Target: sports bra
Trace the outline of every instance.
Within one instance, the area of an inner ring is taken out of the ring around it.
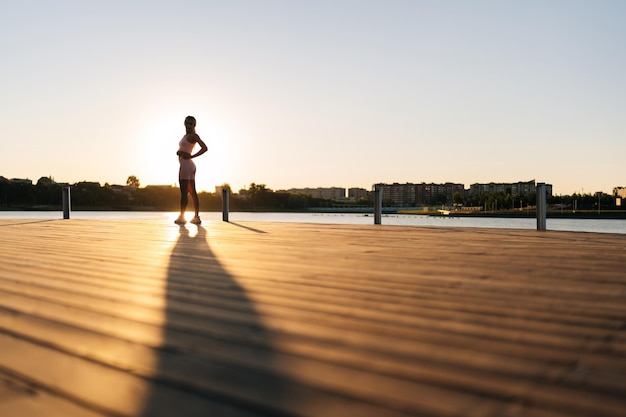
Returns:
[[[187,140],[187,135],[186,135],[180,140],[179,145],[179,151],[183,151],[189,153],[190,155],[196,143],[192,143]]]

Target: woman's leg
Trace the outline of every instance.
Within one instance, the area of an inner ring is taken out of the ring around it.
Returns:
[[[181,197],[180,200],[180,215],[184,215],[186,208],[188,204],[188,193],[190,189],[190,180],[182,179],[179,180],[180,186]]]
[[[199,216],[199,198],[196,189],[195,184],[195,180],[189,180],[188,187],[189,193],[191,194],[193,206],[194,206],[195,216]]]

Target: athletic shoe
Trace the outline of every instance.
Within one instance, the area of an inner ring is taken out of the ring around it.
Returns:
[[[186,221],[183,215],[180,215],[175,221],[176,224],[183,225],[187,222]]]
[[[193,224],[199,225],[201,224],[201,220],[199,216],[195,216],[190,222]]]

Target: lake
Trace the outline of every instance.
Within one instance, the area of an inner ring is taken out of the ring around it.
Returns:
[[[509,218],[447,217],[412,215],[389,214],[382,216],[382,225],[445,227],[501,228],[516,229],[536,229],[536,218]],[[326,224],[374,224],[374,218],[372,214],[355,213],[291,213],[231,212],[228,219],[233,222],[242,221],[315,223]],[[548,218],[546,222],[549,230],[626,234],[626,220],[604,219],[554,219]],[[166,222],[173,222],[178,213],[166,212],[89,211],[73,211],[70,217],[74,219],[147,220],[162,220]],[[54,211],[0,211],[0,219],[61,219],[63,213]],[[202,220],[221,220],[222,212],[207,212],[201,214]],[[187,218],[191,219],[193,213],[188,213]]]

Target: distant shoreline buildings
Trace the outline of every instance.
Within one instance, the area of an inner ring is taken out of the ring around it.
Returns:
[[[616,197],[623,198],[621,199],[626,199],[626,187],[615,187],[613,190],[613,195]]]
[[[446,204],[450,205],[454,204],[455,195],[464,198],[501,192],[505,194],[525,196],[535,192],[536,186],[535,180],[510,183],[479,183],[471,184],[467,190],[464,184],[456,183],[445,183],[441,184],[429,183],[394,183],[390,184],[382,183],[373,184],[371,191],[361,188],[349,188],[346,196],[346,189],[338,187],[298,188],[293,188],[285,191],[294,194],[302,194],[317,198],[337,200],[362,200],[369,199],[372,192],[377,188],[382,189],[383,199],[391,202],[397,207],[412,207],[432,204],[433,200],[445,200]],[[547,195],[552,196],[552,184],[546,184]]]
[[[379,183],[373,184],[371,190],[360,188],[324,187],[310,188],[294,188],[277,191],[309,196],[318,199],[352,202],[356,201],[371,200],[373,192],[377,187],[383,191],[383,198],[387,203],[399,207],[414,207],[441,204],[453,205],[463,200],[466,204],[470,200],[499,193],[513,197],[526,197],[534,194],[538,183],[534,180],[509,183],[475,183],[466,188],[464,184],[447,182],[439,184],[433,183]],[[58,183],[51,177],[42,177],[37,181],[36,186],[65,186],[71,185],[75,191],[91,191],[101,188],[100,183],[86,181],[78,182],[74,184]],[[0,175],[0,185],[5,184],[21,187],[35,187],[31,179],[15,178],[8,179]],[[103,187],[116,194],[129,196],[133,188],[137,189],[139,185],[111,185],[107,183]],[[615,199],[616,205],[621,206],[626,197],[626,187],[613,187],[612,194]],[[175,188],[175,185],[148,185],[142,188],[153,190],[164,190]],[[546,184],[546,191],[548,196],[552,196],[553,190],[552,184]],[[221,194],[221,186],[216,186],[216,194]],[[239,190],[245,194],[245,190]]]
[[[320,187],[316,188],[294,188],[287,190],[288,193],[293,194],[300,194],[305,195],[316,198],[334,200],[346,200],[346,189],[339,187]],[[363,189],[363,190],[367,195],[367,191]]]

